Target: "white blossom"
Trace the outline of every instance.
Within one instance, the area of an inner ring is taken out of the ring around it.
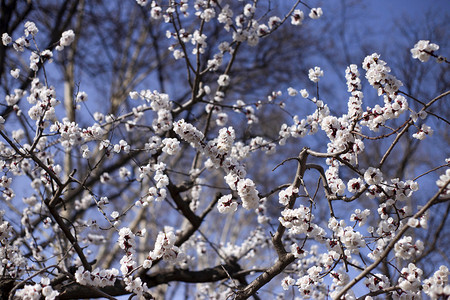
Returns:
[[[87,101],[88,97],[87,93],[83,92],[79,92],[78,94],[77,92],[76,101],[78,103]]]
[[[444,188],[444,189],[441,195],[444,197],[450,195],[450,183],[449,185],[450,179],[450,168],[447,168],[445,172],[445,174],[440,175],[439,179],[436,182],[437,186],[439,189]]]
[[[87,285],[95,287],[113,286],[118,276],[119,272],[116,268],[110,269],[105,269],[101,270],[97,268],[92,271],[85,270],[83,266],[80,266],[75,273],[75,278],[78,283],[82,285]]]
[[[228,86],[230,82],[230,79],[228,75],[224,74],[222,74],[221,76],[220,74],[218,81],[217,81],[220,87],[221,86]]]
[[[375,185],[381,183],[382,179],[383,181],[383,176],[380,170],[376,168],[370,167],[369,167],[364,174],[364,179],[367,184],[371,185]]]
[[[432,136],[434,131],[431,128],[431,127],[425,124],[423,124],[419,130],[415,133],[414,132],[413,137],[419,140],[422,140],[426,138],[426,136]]]
[[[18,78],[20,73],[20,69],[16,68],[16,69],[10,71],[11,76],[16,79]]]
[[[318,77],[323,77],[324,73],[323,72],[320,68],[320,67],[315,66],[314,69],[309,69],[309,71],[308,75],[309,79],[313,82],[318,83],[320,78]]]
[[[62,51],[64,48],[65,47],[70,46],[75,39],[75,35],[73,31],[74,30],[68,30],[63,32],[61,37],[59,41],[59,45],[54,48],[58,51]]]
[[[308,98],[309,96],[309,94],[306,89],[301,89],[300,92],[302,97],[304,98]]]
[[[312,19],[316,19],[320,18],[323,14],[323,11],[321,7],[317,7],[319,8],[312,8],[309,14],[309,17]]]
[[[281,283],[283,290],[287,290],[291,287],[290,286],[294,285],[295,281],[292,277],[288,276],[283,279],[282,279]]]
[[[414,243],[412,243],[412,237],[410,236],[404,236],[396,243],[394,248],[395,254],[395,256],[402,259],[407,260],[411,259],[413,256],[421,254],[424,248],[424,246],[423,242],[419,240]]]
[[[297,193],[298,193],[298,188],[294,188],[291,184],[288,188],[279,192],[279,203],[285,206],[288,205],[289,201],[294,194]]]
[[[233,212],[237,210],[237,204],[232,197],[231,193],[230,195],[225,195],[220,198],[217,205],[218,211],[221,213],[228,213]]]
[[[2,43],[4,46],[8,46],[11,42],[12,44],[12,38],[7,34],[9,33],[3,33],[2,36]]]
[[[432,43],[431,44],[429,40],[419,40],[410,51],[414,59],[418,59],[422,62],[427,62],[433,52],[438,50],[439,48],[440,47],[436,44]]]
[[[424,293],[428,295],[432,299],[438,299],[442,298],[444,299],[450,297],[450,293],[449,276],[449,272],[448,267],[442,265],[433,275],[433,276],[423,281],[423,289]]]
[[[38,32],[39,31],[34,22],[28,21],[27,21],[24,26],[25,28],[24,32],[26,37],[27,37],[31,34],[33,36],[35,36]]]
[[[304,14],[302,10],[297,9],[292,13],[291,18],[291,24],[296,26],[301,25],[304,18]]]
[[[180,149],[180,142],[175,138],[167,138],[161,141],[163,146],[162,151],[170,155],[175,155]]]

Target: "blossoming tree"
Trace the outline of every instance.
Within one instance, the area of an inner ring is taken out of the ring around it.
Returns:
[[[138,0],[133,4],[150,22],[143,27],[140,42],[157,37],[154,28],[163,31],[165,42],[152,43],[153,47],[165,47],[163,57],[155,56],[157,71],[164,64],[171,64],[176,72],[172,91],[160,83],[160,90],[144,89],[115,94],[113,108],[107,112],[103,109],[104,94],[83,91],[83,82],[75,86],[73,72],[66,68],[64,80],[72,86],[64,96],[58,94],[61,88],[52,85],[53,61],[70,56],[82,25],[63,31],[51,45],[40,45],[38,25],[31,21],[24,22],[24,33],[2,32],[2,52],[14,51],[28,63],[11,66],[9,75],[16,89],[10,89],[1,103],[5,108],[0,119],[1,212],[0,217],[0,285],[4,299],[41,299],[114,298],[123,294],[142,299],[153,299],[171,291],[173,299],[183,285],[187,296],[200,299],[259,299],[293,297],[300,299],[373,299],[387,295],[393,299],[420,299],[424,294],[433,299],[450,297],[448,265],[438,265],[430,275],[419,266],[427,256],[435,255],[436,243],[446,224],[450,206],[450,168],[443,149],[430,150],[437,158],[429,168],[413,168],[413,173],[390,177],[386,166],[401,153],[404,140],[416,139],[426,146],[434,132],[430,121],[448,128],[449,120],[432,108],[448,98],[450,90],[420,99],[403,91],[401,79],[394,76],[383,55],[375,53],[341,71],[347,83],[346,106],[342,114],[334,113],[332,101],[319,97],[319,86],[327,77],[318,65],[303,75],[314,84],[314,90],[294,86],[272,91],[263,98],[251,92],[241,98],[233,87],[253,77],[236,79],[248,56],[257,55],[262,43],[274,40],[283,29],[292,26],[301,31],[304,23],[321,21],[322,8],[313,8],[303,1],[290,1],[286,11],[273,9],[270,1],[152,1]],[[437,64],[444,69],[450,62],[439,53],[439,45],[421,39],[411,50],[413,63]],[[140,75],[124,72],[115,83],[124,87],[138,85],[133,81]],[[371,86],[371,97],[378,97],[375,105],[365,103],[363,85]],[[430,225],[430,213],[435,209],[444,211],[442,219]],[[268,113],[289,116],[280,123],[267,118]],[[262,132],[264,127],[278,126],[275,136]],[[422,230],[433,238],[423,242],[416,237]],[[367,155],[372,147],[379,147],[380,156]],[[301,110],[294,101],[308,103]],[[140,53],[130,59],[136,65]],[[63,96],[64,109],[58,106]]]

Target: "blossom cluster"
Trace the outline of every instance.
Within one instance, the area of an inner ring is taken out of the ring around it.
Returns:
[[[312,222],[314,217],[311,212],[309,208],[302,205],[301,204],[299,208],[293,209],[284,209],[281,213],[281,217],[279,217],[280,223],[285,227],[289,229],[292,234],[307,234],[312,237],[325,234],[322,229]]]
[[[171,129],[173,117],[172,118],[171,107],[172,105],[168,95],[164,93],[160,93],[157,91],[143,90],[139,93],[135,91],[130,92],[131,99],[135,99],[140,98],[144,100],[149,103],[152,110],[156,112],[158,118],[154,118],[152,125],[153,130],[158,134],[161,134]],[[138,118],[143,115],[137,111],[136,112]]]
[[[404,236],[396,243],[394,248],[395,256],[402,259],[407,260],[411,259],[413,256],[417,256],[421,254],[424,248],[424,244],[422,241],[418,240],[414,243],[411,241],[413,240],[411,236]]]
[[[187,123],[183,119],[174,123],[174,132],[197,149],[209,157],[210,164],[216,168],[222,167],[227,173],[225,180],[232,190],[236,190],[241,198],[243,207],[247,209],[253,209],[257,207],[259,202],[258,192],[253,181],[249,178],[245,178],[246,172],[242,164],[240,164],[236,158],[231,155],[230,150],[235,138],[233,129],[228,128],[224,128],[220,130],[218,139],[210,141],[206,144],[203,140],[203,134],[191,124]],[[223,212],[228,211],[221,209]]]
[[[294,188],[291,184],[288,188],[279,192],[279,203],[285,206],[288,205],[289,202],[292,196],[296,193],[298,193],[298,188]]]
[[[82,285],[88,285],[96,287],[101,287],[110,286],[114,285],[115,282],[120,271],[114,268],[109,270],[105,269],[100,270],[99,268],[94,269],[93,271],[85,270],[83,266],[80,266],[75,273],[75,278],[78,283]]]
[[[405,97],[397,93],[402,84],[397,78],[390,73],[391,69],[387,66],[386,62],[380,59],[380,55],[376,53],[366,57],[363,63],[363,69],[366,70],[366,77],[369,83],[378,91],[378,95],[384,95],[384,107],[377,105],[363,113],[361,125],[366,126],[373,131],[379,131],[380,126],[384,125],[387,120],[397,118],[408,109],[408,104]]]
[[[25,271],[26,261],[19,249],[17,244],[10,241],[11,236],[13,232],[13,228],[11,224],[3,218],[5,211],[0,209],[0,243],[2,246],[0,249],[0,259],[2,263],[0,265],[0,272],[5,276],[9,276],[13,278],[20,277]]]
[[[412,299],[416,297],[419,297],[422,278],[423,271],[414,264],[410,262],[407,267],[401,269],[401,276],[398,281],[398,284],[401,289],[401,293],[397,291],[393,293],[393,299],[404,299],[406,295],[406,297]]]
[[[423,291],[432,299],[446,298],[450,297],[450,291],[449,276],[450,274],[447,266],[441,266],[433,275],[431,278],[424,280],[423,285]]]
[[[169,231],[167,232],[160,232],[157,237],[155,243],[154,250],[150,251],[146,259],[143,264],[143,268],[151,268],[152,262],[160,258],[170,263],[174,264],[181,261],[185,258],[185,254],[175,245],[176,237],[173,231]]]
[[[428,40],[419,40],[410,51],[414,59],[418,59],[422,62],[427,62],[432,54],[439,49],[438,45],[434,43],[430,43],[430,41]]]
[[[124,277],[124,281],[126,286],[126,290],[134,293],[139,297],[143,297],[144,294],[149,292],[149,290],[146,283],[143,283],[139,277],[133,279],[132,272],[136,269],[137,265],[135,234],[131,230],[130,228],[124,227],[120,229],[118,243],[121,249],[125,250],[125,254],[120,261],[120,270]]]
[[[222,213],[226,213],[233,212],[237,210],[237,202],[234,200],[232,195],[230,194],[229,194],[221,197],[218,201],[217,207],[219,212]]]
[[[357,231],[355,231],[353,227],[349,226],[344,226],[346,225],[344,220],[339,221],[334,218],[330,218],[328,223],[328,227],[333,231],[335,238],[341,242],[344,247],[350,251],[346,253],[348,257],[352,253],[359,253],[359,249],[365,247],[365,241],[361,233]],[[338,252],[340,252],[339,247],[337,243],[329,243],[331,250]]]
[[[440,188],[444,188],[444,189],[441,195],[443,196],[441,197],[448,197],[450,194],[450,187],[448,184],[450,181],[450,168],[447,168],[444,175],[443,173],[439,178],[436,183],[439,189]]]
[[[45,297],[44,300],[52,300],[57,299],[59,292],[53,289],[50,283],[50,278],[46,277],[42,277],[40,283],[33,284],[35,285],[26,284],[23,289],[17,290],[15,294],[14,299],[19,299],[36,300],[43,299],[40,297]]]

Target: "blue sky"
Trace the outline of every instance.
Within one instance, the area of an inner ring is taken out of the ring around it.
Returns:
[[[365,20],[360,26],[369,26],[374,31],[385,36],[387,38],[396,38],[398,33],[395,29],[397,24],[401,24],[408,19],[417,20],[420,24],[422,22],[428,12],[438,12],[443,14],[447,14],[447,20],[450,16],[450,1],[446,0],[374,0],[370,1],[359,1],[367,8],[361,11],[361,15]]]

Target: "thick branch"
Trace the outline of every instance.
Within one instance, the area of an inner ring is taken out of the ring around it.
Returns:
[[[281,273],[288,265],[294,262],[295,258],[293,254],[290,253],[285,255],[276,262],[273,266],[269,268],[262,274],[247,286],[244,290],[240,291],[234,299],[238,300],[243,299],[247,299],[259,290],[263,286],[273,279],[277,275]]]
[[[234,261],[231,260],[225,264],[197,271],[184,270],[178,269],[164,269],[149,275],[145,274],[141,275],[141,279],[150,288],[172,282],[183,282],[196,283],[213,282],[226,279],[230,277],[235,278],[242,276],[240,272],[241,270],[240,266]],[[84,286],[75,283],[65,286],[58,299],[100,298],[105,296],[96,291],[88,289]],[[118,296],[128,294],[131,292],[126,291],[123,281],[116,281],[115,285],[110,287],[100,288],[101,292],[106,293],[112,296]]]

